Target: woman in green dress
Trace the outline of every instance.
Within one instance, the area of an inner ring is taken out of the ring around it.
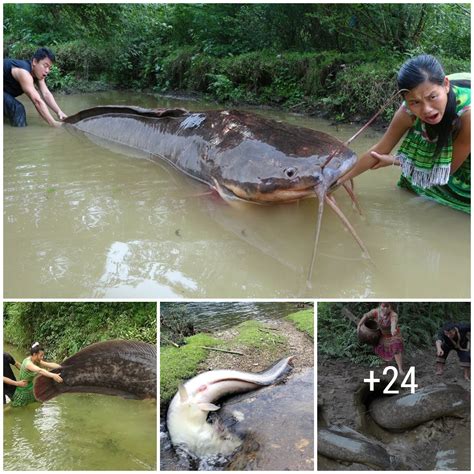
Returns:
[[[56,369],[62,367],[58,364],[44,361],[44,350],[38,342],[35,342],[31,347],[30,351],[31,355],[23,360],[22,364],[21,364],[19,377],[21,380],[25,380],[29,383],[24,387],[17,387],[12,399],[11,406],[18,407],[23,406],[36,401],[33,391],[35,377],[40,374],[53,379],[58,383],[62,383],[63,380],[59,374],[52,373],[44,369]]]
[[[369,169],[376,169],[390,165],[400,165],[402,174],[398,185],[443,204],[465,212],[470,213],[470,74],[463,73],[446,76],[442,67],[435,57],[428,55],[420,55],[409,60],[401,67],[397,79],[399,90],[405,100],[395,114],[387,130],[378,143],[360,157],[354,168],[340,179],[339,184]],[[396,156],[390,153],[405,134]]]

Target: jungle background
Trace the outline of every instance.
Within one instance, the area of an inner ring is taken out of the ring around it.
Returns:
[[[139,340],[153,344],[157,344],[157,310],[156,303],[141,302],[137,303],[120,303],[88,302],[84,303],[66,302],[16,302],[14,303],[4,303],[4,341],[27,351],[33,342],[38,341],[43,345],[49,358],[60,360],[66,356],[74,354],[82,348],[92,343],[112,339]]]
[[[367,364],[372,366],[384,364],[382,360],[374,354],[372,347],[358,343],[355,323],[343,315],[345,307],[359,320],[367,312],[377,307],[377,303],[362,302],[360,303],[318,303],[318,354],[324,358],[347,359],[355,363]],[[411,354],[424,351],[428,349],[435,355],[434,343],[438,332],[445,322],[470,322],[470,302],[442,302],[438,303],[418,302],[401,302],[394,303],[406,353]]]
[[[394,90],[397,70],[406,59],[423,52],[438,56],[447,73],[470,71],[470,4],[396,4],[205,4],[4,4],[4,57],[29,58],[39,46],[51,47],[57,56],[56,66],[48,78],[51,89],[70,92],[120,88],[166,93],[197,94],[224,103],[278,106],[290,110],[330,116],[335,120],[359,120],[374,113]],[[386,109],[384,119],[390,119],[395,105]]]

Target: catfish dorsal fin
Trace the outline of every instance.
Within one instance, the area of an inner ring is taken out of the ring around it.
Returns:
[[[178,389],[178,391],[180,399],[181,402],[185,402],[188,401],[188,394],[186,389],[184,385],[183,384],[179,384]]]

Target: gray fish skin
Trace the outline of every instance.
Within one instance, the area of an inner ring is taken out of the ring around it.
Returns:
[[[341,461],[363,464],[386,470],[391,468],[391,457],[385,449],[356,431],[346,426],[331,426],[318,430],[318,440],[317,447],[318,453],[329,458]]]
[[[157,377],[156,366],[156,346],[138,341],[112,340],[93,344],[81,350],[69,358],[62,362],[60,369],[53,370],[54,373],[60,373],[64,383],[56,383],[50,378],[40,375],[35,381],[34,393],[36,398],[43,402],[63,393],[95,393],[120,396],[135,399],[156,398]]]
[[[440,417],[461,414],[470,408],[470,393],[458,385],[440,383],[434,385],[428,386],[418,390],[413,394],[402,394],[390,397],[379,398],[373,401],[369,408],[370,414],[377,424],[389,431],[401,431],[412,428],[427,421]]]
[[[191,379],[181,386],[169,405],[167,416],[167,425],[171,440],[174,446],[182,448],[193,455],[200,457],[217,454],[230,455],[242,442],[237,436],[219,431],[219,424],[210,425],[207,421],[208,412],[220,409],[212,403],[226,395],[246,392],[273,384],[284,378],[291,369],[291,356],[279,361],[264,371],[257,373],[244,372],[233,370],[217,370],[202,373]]]
[[[226,200],[241,200],[265,204],[279,202],[288,202],[325,193],[336,180],[352,168],[358,157],[338,140],[324,133],[306,128],[289,125],[254,114],[235,110],[197,112],[193,113],[173,109],[153,110],[122,106],[101,106],[82,111],[64,120],[69,126],[86,134],[91,140],[102,139],[136,149],[160,160],[166,161],[184,173],[211,186]],[[332,153],[336,154],[326,167],[321,167]],[[315,188],[322,190],[315,194]]]

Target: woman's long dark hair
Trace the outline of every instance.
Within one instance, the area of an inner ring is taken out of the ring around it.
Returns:
[[[405,62],[400,69],[397,78],[398,86],[399,90],[411,90],[426,81],[442,86],[444,84],[445,74],[443,68],[437,59],[430,55],[420,55]],[[431,140],[437,139],[437,143],[434,155],[434,159],[438,157],[443,147],[446,146],[451,136],[458,131],[459,125],[459,119],[456,113],[456,98],[451,83],[450,85],[445,112],[440,122],[434,125],[426,124],[426,128],[428,135]]]

